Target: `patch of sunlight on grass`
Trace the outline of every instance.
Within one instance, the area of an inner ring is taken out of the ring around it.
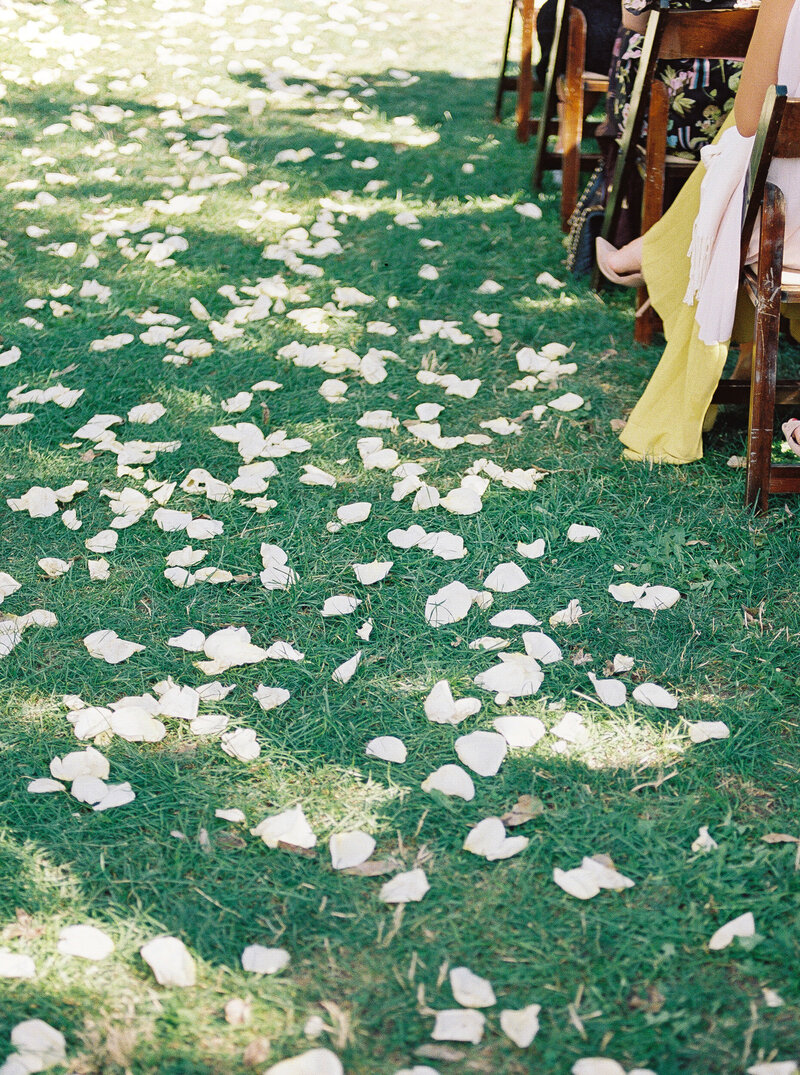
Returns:
[[[660,725],[637,718],[634,712],[626,710],[612,717],[602,714],[591,720],[592,714],[583,712],[584,724],[589,734],[586,743],[577,744],[569,750],[569,756],[595,770],[644,768],[667,764],[675,761],[684,754],[686,739],[677,725]]]
[[[285,764],[279,764],[276,753],[267,754],[275,763],[256,796],[252,796],[248,811],[257,824],[264,817],[292,807],[302,801],[304,810],[321,843],[331,832],[359,828],[377,835],[381,831],[381,814],[389,804],[395,803],[406,795],[406,789],[389,786],[354,770],[315,759],[306,761],[287,755]]]
[[[206,414],[211,411],[216,415],[219,408],[209,393],[198,390],[190,390],[163,382],[153,386],[151,396],[166,406],[171,420],[174,422],[184,416],[201,413]],[[153,428],[145,426],[140,428],[148,429]],[[231,416],[225,415],[226,420]]]

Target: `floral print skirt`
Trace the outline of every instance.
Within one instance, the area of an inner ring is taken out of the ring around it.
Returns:
[[[689,59],[681,61],[662,61],[657,65],[655,76],[668,87],[670,99],[667,139],[667,153],[691,159],[699,159],[701,149],[713,140],[732,108],[741,73],[742,63],[735,61]],[[643,34],[621,28],[615,43],[610,72],[610,85],[608,101],[608,116],[609,132],[618,141],[622,136],[642,48]]]

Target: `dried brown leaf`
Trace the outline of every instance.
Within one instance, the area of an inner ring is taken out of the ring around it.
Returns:
[[[242,1060],[245,1066],[252,1067],[256,1067],[266,1062],[269,1056],[271,1049],[271,1043],[269,1039],[265,1037],[257,1037],[250,1041],[243,1051]]]
[[[246,842],[239,834],[228,832],[220,832],[216,837],[216,843],[221,847],[239,850],[246,848]]]
[[[797,844],[800,843],[800,838],[789,834],[781,833],[769,833],[762,836],[762,841],[771,844],[793,843]]]
[[[304,848],[284,841],[278,841],[276,845],[278,849],[294,853],[302,856],[311,858],[316,857],[315,852],[311,849]]]
[[[393,873],[402,868],[404,864],[398,859],[390,858],[385,860],[369,860],[358,866],[352,867],[341,871],[343,874],[372,877]]]
[[[4,939],[16,939],[31,940],[42,936],[46,931],[45,926],[37,923],[28,913],[21,908],[17,908],[15,914],[16,920],[5,927],[0,935]]]
[[[464,1059],[466,1055],[464,1051],[443,1045],[429,1044],[425,1044],[417,1047],[414,1051],[415,1055],[428,1059],[440,1060],[446,1062],[457,1062]]]
[[[507,827],[514,827],[524,824],[544,812],[544,805],[539,798],[529,795],[522,795],[514,805],[501,819]]]
[[[642,1011],[655,1014],[661,1011],[665,1003],[665,998],[656,985],[648,985],[646,988],[646,997],[634,991],[628,997],[628,1006],[633,1010]]]

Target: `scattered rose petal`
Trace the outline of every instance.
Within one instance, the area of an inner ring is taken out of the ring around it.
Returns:
[[[528,584],[530,580],[518,565],[510,562],[498,565],[487,577],[484,582],[486,588],[495,592],[506,593],[514,592]]]
[[[364,585],[371,585],[386,578],[393,565],[393,561],[376,561],[371,563],[354,564],[352,568],[358,581]]]
[[[196,970],[194,962],[184,943],[178,938],[170,936],[162,936],[148,942],[140,948],[140,954],[151,969],[158,983],[163,986],[182,987],[190,987],[196,983]]]
[[[268,1068],[264,1075],[344,1075],[344,1069],[338,1057],[332,1051],[324,1049],[313,1049],[297,1056],[282,1061]]]
[[[714,951],[720,950],[729,946],[735,938],[745,938],[754,936],[755,932],[754,916],[751,912],[747,912],[729,921],[715,931],[708,943],[709,950]]]
[[[501,1029],[512,1042],[520,1048],[526,1048],[531,1045],[539,1030],[539,1013],[542,1007],[537,1004],[532,1004],[524,1008],[517,1010],[506,1009],[500,1012],[500,1021]]]
[[[246,946],[242,953],[241,958],[242,969],[248,972],[260,975],[273,975],[284,969],[290,962],[289,952],[282,948],[269,948],[256,944]]]
[[[400,764],[404,763],[407,758],[407,750],[401,739],[393,736],[381,736],[368,741],[365,750],[366,755],[378,758],[385,761]]]
[[[460,766],[449,764],[441,767],[430,774],[421,784],[422,790],[426,792],[437,791],[445,795],[462,798],[466,801],[472,801],[475,796],[475,788],[471,777]]]
[[[493,989],[488,980],[480,977],[465,967],[454,967],[449,972],[449,979],[455,1002],[465,1008],[480,1008],[493,1006],[496,1002],[496,997]]]
[[[90,655],[107,663],[114,665],[125,661],[135,653],[145,649],[143,645],[125,640],[119,637],[115,631],[103,629],[91,633],[83,639],[84,644]]]
[[[469,1009],[452,1009],[437,1012],[434,1028],[431,1035],[434,1041],[453,1041],[479,1044],[482,1039],[486,1020],[484,1015],[480,1011]]]
[[[601,531],[595,527],[572,523],[568,529],[567,538],[570,542],[581,543],[592,540],[601,538]]]
[[[528,749],[535,745],[546,733],[545,724],[538,718],[533,716],[517,715],[509,715],[496,718],[493,722],[494,729],[502,735],[510,749]]]
[[[380,898],[384,903],[401,904],[421,901],[431,887],[423,870],[418,868],[410,871],[398,874],[389,881],[383,884],[380,891]]]
[[[494,776],[499,770],[506,755],[507,749],[506,741],[500,733],[477,730],[467,735],[461,736],[455,740],[455,749],[460,761],[474,772],[481,776]]]
[[[730,735],[730,730],[724,722],[718,721],[697,721],[688,723],[689,735],[692,742],[698,744],[714,739],[727,739]]]
[[[298,805],[281,813],[267,817],[254,828],[250,830],[252,835],[259,836],[268,848],[277,848],[280,842],[304,848],[312,848],[316,845],[317,839],[306,818],[302,806]]]
[[[502,820],[497,817],[489,817],[480,822],[471,829],[463,845],[464,850],[490,861],[503,860],[519,853],[527,847],[529,842],[528,838],[523,836],[508,837]]]
[[[340,870],[359,866],[370,858],[376,848],[376,842],[369,834],[359,830],[331,835],[329,846],[333,870]]]
[[[60,931],[57,949],[62,954],[97,962],[101,961],[108,957],[114,950],[114,943],[106,933],[97,927],[90,924],[80,924],[66,927]]]
[[[676,709],[679,703],[675,696],[655,683],[644,683],[638,685],[632,692],[633,698],[641,704],[657,708]]]

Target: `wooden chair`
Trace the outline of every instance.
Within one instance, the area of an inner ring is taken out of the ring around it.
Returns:
[[[666,143],[669,103],[667,87],[653,76],[657,62],[690,58],[717,60],[743,60],[756,22],[757,8],[714,10],[670,10],[668,0],[661,0],[661,8],[650,12],[624,130],[606,208],[602,232],[603,238],[612,241],[622,206],[622,199],[636,167],[644,119],[649,110],[642,217],[642,233],[663,216],[665,187],[668,177],[685,182],[697,163],[668,156]],[[644,316],[637,317],[635,336],[637,342],[650,342],[659,320],[649,310]],[[647,299],[646,289],[640,289],[637,298],[637,308],[641,309]],[[601,275],[596,268],[592,284],[597,289],[602,283]]]
[[[774,414],[777,403],[800,403],[800,379],[777,380],[777,368],[781,307],[793,307],[800,318],[800,272],[785,269],[783,265],[785,202],[782,190],[766,180],[770,164],[775,159],[800,159],[800,99],[788,99],[785,87],[772,87],[767,95],[755,140],[746,187],[741,247],[743,264],[760,210],[760,238],[757,264],[743,268],[742,281],[755,306],[754,348],[750,381],[722,380],[713,398],[714,403],[742,402],[749,397],[749,410],[745,504],[761,513],[767,510],[770,493],[800,493],[800,464],[774,464],[771,458],[774,433]]]
[[[511,0],[501,68],[496,89],[494,116],[496,123],[501,121],[504,95],[508,92],[517,92],[516,112],[517,140],[524,143],[529,140],[531,128],[531,104],[533,92],[542,89],[534,75],[532,60],[533,43],[536,23],[536,9],[533,0]],[[516,15],[520,17],[522,38],[518,75],[514,76],[507,74],[511,39]]]
[[[599,122],[586,118],[608,91],[608,77],[604,74],[585,71],[587,28],[585,15],[568,0],[558,0],[554,40],[549,59],[541,112],[537,125],[537,139],[531,183],[533,190],[540,190],[543,172],[549,170],[562,170],[561,213],[562,230],[569,231],[568,222],[578,200],[581,171],[591,170],[601,161],[599,152],[582,152],[582,140],[595,137]],[[550,135],[556,135],[559,150],[549,150]],[[564,76],[556,76],[559,70],[564,70]]]

